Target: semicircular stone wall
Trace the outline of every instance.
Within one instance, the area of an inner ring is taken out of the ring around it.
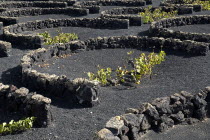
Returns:
[[[200,33],[193,33],[178,31],[174,31],[170,29],[167,29],[170,27],[181,26],[199,24],[210,24],[210,15],[196,15],[194,16],[184,16],[171,18],[167,19],[163,19],[152,23],[149,30],[150,34],[150,36],[154,36],[170,38],[174,38],[182,40],[192,40],[197,42],[201,42],[210,43],[210,34]]]

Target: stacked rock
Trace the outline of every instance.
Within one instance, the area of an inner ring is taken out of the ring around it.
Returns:
[[[23,87],[18,89],[18,88],[12,85],[11,86],[0,83],[0,104],[2,109],[6,111],[13,112],[19,112],[23,114],[23,116],[28,117],[36,117],[35,125],[41,127],[45,127],[50,124],[52,120],[50,102],[51,104],[51,99],[45,97],[39,94],[37,94],[34,92],[29,92],[29,90],[28,89]]]
[[[192,124],[204,120],[207,116],[207,109],[209,105],[210,87],[206,87],[205,90],[200,93],[194,95],[185,91],[180,92],[170,96],[171,97],[166,97],[158,98],[149,103],[145,103],[141,105],[138,109],[131,108],[127,109],[125,114],[111,118],[106,124],[104,128],[98,132],[94,140],[126,140],[130,139],[135,140],[139,139],[142,135],[148,131],[146,130],[152,129],[161,132],[165,131],[175,125],[180,124]]]

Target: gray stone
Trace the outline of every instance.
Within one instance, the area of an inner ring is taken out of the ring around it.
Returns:
[[[145,104],[146,109],[145,114],[149,115],[149,116],[155,120],[159,120],[160,118],[159,114],[155,107],[149,103]]]
[[[139,110],[134,108],[130,108],[126,109],[125,113],[129,113],[138,114],[139,112]]]
[[[147,130],[151,128],[151,122],[148,116],[144,115],[144,116],[141,123],[140,128],[141,131],[143,131]]]
[[[121,118],[120,116],[115,116],[117,117],[113,117],[106,123],[105,127],[108,129],[116,136],[120,134],[122,134],[122,130],[124,126],[124,122]]]
[[[174,121],[170,118],[168,116],[164,115],[165,116],[161,116],[160,125],[159,123],[158,130],[161,132],[163,132],[167,130],[172,127],[173,127],[174,123]]]
[[[27,95],[29,92],[30,91],[26,88],[22,87],[22,88],[15,90],[14,96],[16,97],[14,98],[23,97],[27,96]]]
[[[139,127],[141,122],[140,123],[138,118],[137,115],[130,113],[126,114],[125,114],[121,116],[121,119],[124,120],[124,124],[130,128],[135,126],[138,127]]]
[[[102,129],[98,132],[97,133],[94,137],[93,140],[120,140],[120,138],[116,136],[112,135],[114,134],[109,130],[105,128],[103,129]]]
[[[185,122],[185,118],[184,115],[180,110],[177,114],[173,114],[170,116],[174,121],[175,124],[178,124],[183,122],[184,120]]]
[[[171,114],[171,110],[169,105],[170,103],[170,98],[168,97],[161,97],[163,98],[158,98],[154,100],[153,100],[151,104],[156,107],[156,108],[160,115],[161,114]]]

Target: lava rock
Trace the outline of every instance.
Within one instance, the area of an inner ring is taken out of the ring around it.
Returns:
[[[113,117],[107,122],[105,127],[108,129],[116,136],[120,134],[122,134],[122,132],[124,125],[124,121],[120,119],[122,118],[119,116],[115,116],[117,117]]]

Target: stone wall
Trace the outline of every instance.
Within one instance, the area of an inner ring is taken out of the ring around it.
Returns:
[[[101,18],[112,18],[125,19],[129,19],[129,25],[132,26],[141,26],[142,22],[142,20],[139,14],[140,12],[144,12],[145,11],[145,7],[125,7],[123,8],[114,8],[110,10],[106,10],[101,12]],[[176,7],[163,6],[159,7],[152,7],[151,11],[152,10],[153,11],[158,8],[161,8],[162,11],[169,12],[177,10],[178,11],[178,15],[187,14],[192,14],[193,10],[193,8],[191,7]]]
[[[194,95],[185,91],[180,92],[170,96],[171,97],[166,97],[158,98],[149,103],[145,103],[141,105],[137,108],[130,108],[126,110],[125,114],[118,116],[113,117],[106,123],[105,128],[101,129],[95,136],[94,140],[139,140],[141,136],[151,129],[155,130],[157,132],[163,132],[175,125],[182,124],[186,125],[187,124],[192,124],[197,122],[202,121],[207,117],[207,103],[209,103],[206,97],[210,95],[210,87],[206,87],[202,92]]]
[[[0,41],[0,57],[5,57],[9,56],[9,53],[11,49],[12,48],[11,43],[3,41]]]
[[[69,15],[84,16],[89,14],[89,11],[87,9],[81,8],[35,8],[31,9],[23,9],[8,11],[0,13],[0,16],[13,17],[30,16],[46,15],[49,14],[62,14]]]
[[[84,27],[93,28],[112,29],[127,29],[129,26],[129,21],[126,19],[113,19],[89,18],[71,18],[67,19],[57,19],[39,20],[31,22],[21,23],[5,27],[4,28],[3,38],[4,40],[12,43],[13,44],[20,44],[18,45],[24,48],[30,48],[30,49],[34,48],[38,48],[42,47],[43,41],[42,37],[37,35],[25,35],[21,34],[22,32],[27,31],[33,31],[41,29],[51,28],[64,27],[70,27],[68,26],[77,27]]]
[[[90,6],[84,6],[78,5],[74,5],[74,7],[79,8],[83,8],[88,9],[90,14],[95,14],[100,12],[100,6],[96,5]]]
[[[90,39],[85,41],[73,41],[69,43],[65,44],[57,44],[51,47],[47,48],[41,48],[24,55],[21,61],[22,73],[22,80],[26,87],[32,88],[32,89],[44,91],[49,94],[54,96],[65,97],[83,104],[90,106],[97,104],[99,100],[99,83],[85,79],[81,78],[71,79],[71,77],[67,77],[64,75],[59,76],[55,75],[51,75],[46,73],[41,73],[37,71],[32,69],[33,65],[39,62],[43,62],[54,57],[60,57],[83,51],[86,51],[96,49],[123,48],[146,49],[150,48],[151,49],[155,48],[157,49],[181,51],[195,55],[205,55],[209,50],[208,46],[204,43],[197,42],[193,41],[182,41],[178,39],[173,39],[169,38],[167,39],[155,37],[151,37],[125,36],[120,37],[105,37],[103,38],[99,37],[94,39]]]
[[[95,5],[100,6],[98,5],[103,6],[145,6],[147,4],[151,4],[152,2],[152,0],[146,0],[148,1],[140,0],[134,0],[136,1],[130,0],[122,0],[124,1],[118,0],[100,0],[96,1],[87,1],[77,2],[73,5],[89,6],[97,6]]]
[[[198,5],[186,4],[179,4],[171,3],[167,1],[163,2],[162,3],[161,1],[160,6],[167,6],[171,7],[169,6],[178,8],[181,7],[186,7],[184,8],[192,7],[192,8],[194,12],[198,12],[202,10],[202,5]]]
[[[56,8],[61,7],[59,8],[67,7],[67,3],[66,2],[62,2],[54,1],[56,2],[50,1],[35,1],[31,2],[27,1],[16,2],[12,1],[14,2],[4,2],[0,3],[0,8],[16,8],[29,7],[33,7],[48,8]]]
[[[50,124],[52,120],[50,102],[51,104],[51,100],[39,94],[37,94],[33,92],[29,92],[29,90],[28,89],[23,87],[18,89],[17,87],[13,86],[5,85],[1,83],[0,84],[0,104],[2,108],[5,112],[21,112],[24,116],[29,117],[36,117],[35,126],[44,127],[45,127]]]
[[[30,16],[46,15],[49,14],[62,14],[72,16],[84,16],[89,14],[89,11],[87,9],[81,8],[34,8],[32,9],[21,9],[17,10],[7,11],[0,13],[0,22],[3,22],[4,26],[8,26],[10,25],[17,24],[18,22],[18,18],[15,17]]]
[[[84,42],[86,43],[87,49],[97,49],[116,48],[133,48],[135,49],[154,48],[154,47],[158,49],[168,50],[181,51],[189,54],[196,55],[206,55],[209,50],[209,43],[198,42],[189,40],[186,40],[182,41],[178,39],[166,38],[150,37],[142,36],[144,37],[136,36],[122,36],[120,37],[105,37],[103,38],[99,37],[94,39],[90,39]]]
[[[166,28],[177,26],[181,26],[197,24],[210,24],[210,15],[198,15],[196,16],[186,16],[171,18],[167,19],[163,19],[152,23],[149,30],[150,34],[150,36],[154,36],[170,38],[176,38],[182,40],[191,40],[199,42],[203,42],[210,43],[210,34],[194,33],[185,32],[179,31],[174,31]]]
[[[30,52],[24,56],[23,57],[21,61],[22,73],[22,80],[26,87],[28,87],[39,91],[40,90],[45,92],[52,96],[63,97],[67,98],[71,101],[75,101],[88,106],[92,106],[98,103],[99,102],[98,98],[99,94],[98,88],[99,90],[99,83],[95,81],[90,81],[86,79],[82,78],[71,79],[67,77],[64,75],[59,76],[55,75],[50,75],[46,73],[41,73],[34,70],[32,68],[33,65],[38,62],[42,62],[53,57],[60,57],[64,55],[68,55],[75,51],[79,49],[84,50],[83,45],[84,44],[81,44],[76,41],[78,43],[71,43],[66,46],[64,45],[59,45],[52,47],[48,49],[43,48]]]

